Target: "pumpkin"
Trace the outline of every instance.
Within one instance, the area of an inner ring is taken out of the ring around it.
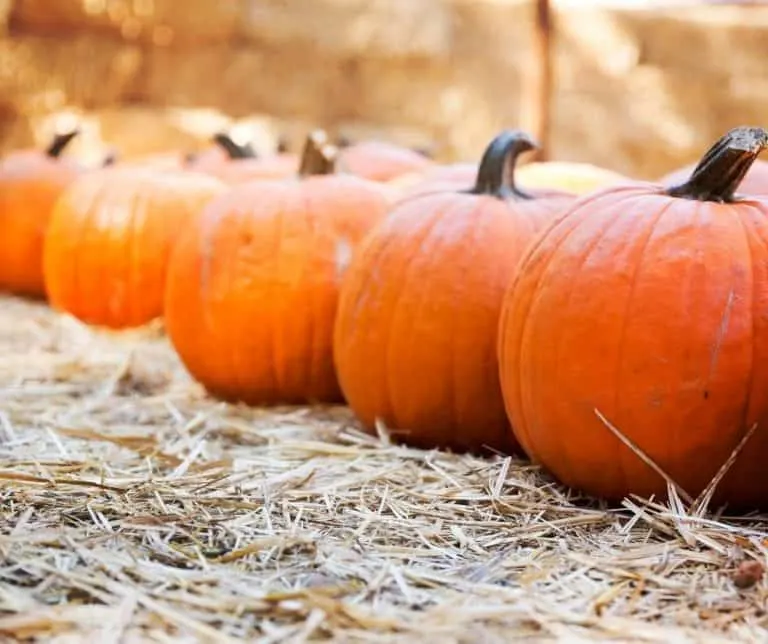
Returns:
[[[369,234],[352,262],[341,292],[334,339],[336,368],[344,396],[365,427],[372,430],[378,418],[400,435],[403,441],[422,448],[446,447],[459,451],[481,451],[485,446],[511,452],[515,447],[502,401],[495,350],[498,318],[503,293],[519,259],[537,232],[575,197],[554,191],[523,192],[515,186],[514,167],[519,154],[535,148],[535,142],[524,132],[504,131],[491,142],[480,164],[474,187],[465,191],[448,191],[412,197],[399,203],[387,218]]]
[[[389,186],[403,197],[407,197],[443,190],[459,190],[471,188],[476,178],[478,170],[477,163],[464,163],[443,164],[436,164],[421,172],[413,172],[396,177],[388,182]]]
[[[422,152],[384,141],[370,140],[353,143],[347,143],[339,153],[338,166],[339,170],[372,180],[382,182],[387,182],[406,174],[424,171],[434,163]]]
[[[77,129],[69,132],[56,135],[46,150],[23,150],[10,153],[0,163],[0,289],[22,295],[44,297],[45,293],[42,260],[43,240],[50,216],[56,201],[65,188],[84,171],[78,163],[61,156],[70,141],[78,134]]]
[[[226,400],[257,404],[268,404],[342,401],[333,365],[332,336],[339,286],[353,251],[364,234],[386,214],[387,202],[381,185],[356,177],[333,174],[335,149],[321,131],[308,136],[298,177],[282,180],[266,180],[237,185],[208,204],[196,226],[190,228],[181,238],[171,259],[165,304],[166,328],[170,339],[190,374],[212,394]]]
[[[582,163],[555,161],[532,162],[518,169],[517,179],[520,185],[526,188],[554,188],[564,190],[579,195],[585,194],[608,186],[627,183],[629,179],[616,172],[587,163]]]
[[[266,157],[259,157],[249,143],[238,143],[227,133],[218,133],[213,137],[217,148],[212,148],[196,155],[192,155],[187,164],[187,168],[213,175],[229,184],[240,183],[256,179],[285,178],[294,176],[298,170],[299,160],[297,156],[284,151],[284,145],[280,145],[277,153]]]
[[[46,288],[51,305],[86,323],[116,329],[140,326],[161,315],[168,258],[175,239],[180,232],[190,226],[204,204],[225,187],[221,182],[207,175],[172,171],[159,173],[150,168],[122,167],[118,165],[82,176],[64,191],[54,209],[45,239],[43,261]]]
[[[686,182],[672,188],[650,183],[618,186],[583,197],[546,230],[522,261],[504,302],[500,319],[498,352],[504,401],[516,435],[525,452],[565,484],[608,500],[618,500],[629,494],[666,496],[666,479],[645,461],[649,459],[693,499],[702,492],[755,422],[759,427],[716,490],[716,500],[749,507],[768,503],[768,479],[764,476],[768,445],[768,200],[734,197],[740,182],[768,140],[768,132],[760,128],[735,128],[712,146]]]
[[[738,187],[739,192],[745,194],[768,195],[768,161],[757,159],[746,174]],[[681,168],[662,177],[660,181],[663,185],[670,186],[677,185],[685,181],[689,177],[697,165],[694,163]]]

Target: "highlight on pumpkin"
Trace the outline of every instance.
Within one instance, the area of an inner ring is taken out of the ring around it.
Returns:
[[[517,439],[527,454],[567,485],[594,496],[617,501],[629,495],[666,497],[670,484],[686,502],[712,493],[712,503],[745,508],[768,507],[768,482],[763,475],[768,447],[768,275],[764,268],[768,246],[768,200],[738,198],[739,185],[768,142],[768,132],[761,128],[735,127],[710,147],[687,180],[670,188],[652,184],[626,184],[584,197],[542,234],[520,264],[516,278],[504,296],[499,328],[498,358],[505,405]]]
[[[0,161],[0,263],[0,290],[16,294],[41,298],[45,296],[42,257],[43,242],[47,226],[57,199],[70,183],[86,170],[81,164],[66,158],[64,154],[68,146],[79,134],[78,127],[55,134],[45,150],[26,149],[10,153]]]
[[[234,186],[208,204],[196,224],[184,232],[174,252],[169,268],[165,300],[165,323],[170,340],[188,371],[210,392],[226,400],[258,404],[337,402],[342,400],[333,364],[332,337],[339,287],[351,257],[363,236],[386,215],[388,204],[381,184],[334,171],[336,149],[323,131],[315,131],[307,137],[297,173],[282,180],[254,181]]]
[[[554,188],[580,195],[592,192],[605,187],[626,183],[630,180],[619,173],[587,163],[566,162],[558,161],[545,161],[526,164],[517,169],[517,179],[521,186],[529,188]]]
[[[517,448],[503,408],[495,352],[496,331],[502,295],[509,281],[514,278],[517,263],[538,231],[574,200],[573,196],[552,191],[534,191],[524,194],[516,187],[514,175],[517,157],[535,148],[535,141],[524,132],[510,130],[495,136],[484,154],[472,189],[428,194],[404,200],[367,237],[353,258],[342,286],[334,338],[335,362],[341,388],[349,405],[369,430],[373,430],[377,421],[383,421],[397,439],[419,447],[479,451],[490,449],[512,452]]]

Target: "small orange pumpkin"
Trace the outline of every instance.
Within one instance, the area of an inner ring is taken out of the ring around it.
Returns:
[[[346,144],[339,153],[338,170],[378,182],[388,182],[400,176],[416,172],[422,172],[434,164],[425,154],[415,150],[384,141],[371,140]]]
[[[249,143],[238,143],[229,134],[219,133],[214,136],[214,142],[218,147],[212,148],[190,158],[186,166],[190,169],[210,174],[231,185],[259,179],[280,179],[294,176],[299,169],[299,160],[297,156],[286,151],[280,146],[277,153],[266,157],[259,157]]]
[[[172,171],[159,173],[149,169],[116,166],[83,175],[64,191],[54,209],[45,239],[43,261],[46,289],[52,306],[90,324],[118,329],[143,325],[161,315],[168,258],[175,239],[180,232],[190,226],[204,204],[225,187],[221,182],[207,175]]]
[[[44,297],[45,293],[43,274],[42,253],[45,231],[56,201],[65,188],[83,172],[81,165],[61,155],[71,140],[78,134],[78,130],[56,135],[44,153],[38,150],[23,150],[10,153],[0,163],[0,289],[27,296]]]
[[[418,447],[449,447],[456,450],[480,450],[485,446],[511,452],[515,447],[502,402],[495,351],[498,319],[502,296],[519,259],[537,232],[573,200],[573,196],[551,191],[525,193],[515,187],[514,168],[518,155],[536,147],[530,136],[518,131],[504,131],[491,142],[481,161],[474,188],[461,192],[444,192],[411,197],[400,202],[387,219],[367,237],[352,263],[342,288],[334,339],[335,358],[340,384],[348,403],[367,428],[372,429],[377,419],[403,433],[403,440]]]
[[[716,490],[715,502],[751,507],[768,505],[768,480],[765,476],[768,441],[768,200],[733,196],[760,151],[768,144],[768,132],[760,128],[735,128],[712,146],[686,182],[670,189],[653,183],[618,186],[584,197],[545,231],[517,269],[517,277],[505,297],[499,332],[500,373],[505,402],[516,435],[527,454],[566,484],[611,501],[630,494],[667,496],[667,481],[643,459],[648,458],[694,499],[706,488],[754,423],[758,428]]]
[[[354,250],[362,236],[386,214],[387,202],[381,185],[348,175],[332,175],[335,149],[327,145],[324,134],[317,132],[307,139],[298,179],[252,182],[235,186],[207,205],[197,225],[189,229],[180,240],[171,261],[165,303],[167,334],[189,372],[215,396],[255,404],[337,402],[341,399],[332,359],[332,335],[339,285]]]

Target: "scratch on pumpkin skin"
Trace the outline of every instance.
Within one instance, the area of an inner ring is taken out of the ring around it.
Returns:
[[[727,332],[729,325],[734,301],[735,297],[733,287],[729,293],[715,341],[712,352],[708,377],[708,382],[714,372],[722,345],[723,340]]]

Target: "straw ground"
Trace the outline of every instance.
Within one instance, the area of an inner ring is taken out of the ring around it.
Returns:
[[[0,298],[0,635],[8,641],[179,642],[212,641],[295,642],[318,639],[351,642],[467,642],[536,641],[767,642],[764,523],[756,518],[719,519],[687,513],[680,503],[668,507],[633,500],[613,511],[575,497],[528,464],[505,458],[483,459],[407,449],[361,433],[346,409],[250,409],[210,400],[184,373],[158,327],[121,335],[92,331],[39,305]]]

